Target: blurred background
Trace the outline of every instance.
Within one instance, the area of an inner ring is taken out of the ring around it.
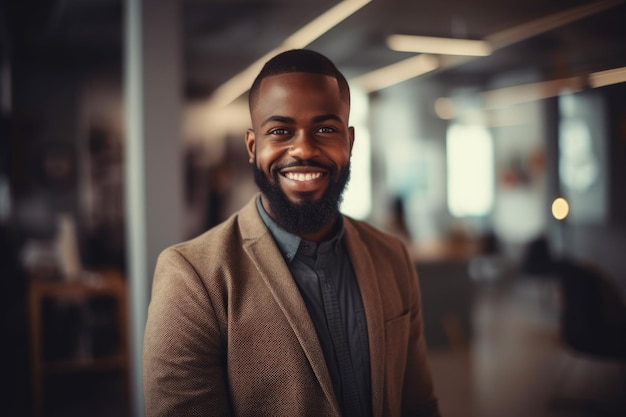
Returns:
[[[164,247],[198,234],[228,217],[256,193],[244,146],[244,134],[250,123],[246,101],[247,89],[263,61],[281,50],[308,47],[329,56],[346,76],[352,87],[351,123],[356,130],[352,177],[341,211],[402,237],[414,256],[422,290],[426,334],[436,390],[444,417],[589,416],[626,415],[626,104],[626,4],[617,0],[441,0],[434,2],[406,0],[160,0],[3,0],[0,9],[0,267],[5,381],[1,414],[9,416],[142,416],[141,343],[156,256]]]

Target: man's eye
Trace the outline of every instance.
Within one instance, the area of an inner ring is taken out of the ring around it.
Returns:
[[[269,134],[274,135],[283,135],[288,134],[288,133],[287,129],[281,128],[277,128],[269,131]]]
[[[335,129],[331,127],[320,127],[318,130],[319,133],[331,133],[335,132]]]

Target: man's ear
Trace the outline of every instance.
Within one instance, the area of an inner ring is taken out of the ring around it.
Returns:
[[[246,143],[246,147],[249,157],[249,163],[253,163],[255,155],[256,142],[255,137],[255,133],[252,129],[248,129],[246,132],[245,139]]]
[[[350,150],[350,156],[352,153],[353,146],[354,144],[355,136],[355,132],[354,127],[350,126],[349,128],[349,132]]]

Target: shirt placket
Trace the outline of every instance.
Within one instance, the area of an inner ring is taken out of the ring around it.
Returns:
[[[345,330],[342,322],[336,287],[333,282],[331,274],[326,272],[329,259],[328,247],[324,249],[328,249],[322,253],[318,254],[315,264],[315,271],[318,276],[327,323],[328,328],[332,341],[338,368],[340,373],[342,390],[341,388],[341,393],[344,411],[344,416],[360,416],[360,404],[358,394],[357,383]]]

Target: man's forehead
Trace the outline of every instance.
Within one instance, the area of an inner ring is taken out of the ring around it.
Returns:
[[[330,84],[313,82],[314,83],[303,83],[294,78],[291,82],[282,82],[278,80],[269,80],[266,86],[261,85],[257,101],[252,110],[253,115],[264,119],[270,115],[307,114],[315,113],[324,114],[335,114],[342,118],[347,118],[350,110],[349,103],[342,99],[339,90]]]
[[[324,74],[305,72],[288,72],[269,76],[263,79],[260,84],[256,95],[256,99],[253,107],[257,107],[264,104],[269,104],[268,101],[275,102],[283,100],[288,100],[292,93],[296,95],[305,92],[308,96],[308,101],[317,98],[328,102],[339,101],[349,107],[349,100],[345,100],[342,95],[338,82],[334,77]]]

